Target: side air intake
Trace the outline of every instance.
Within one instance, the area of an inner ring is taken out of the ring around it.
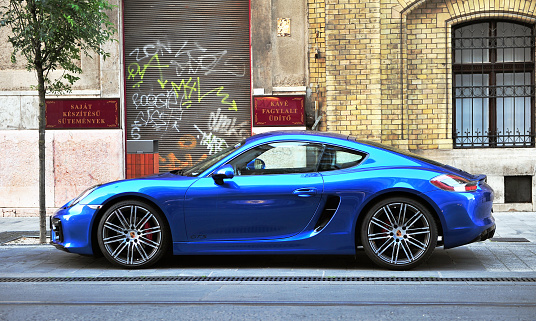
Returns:
[[[340,203],[340,197],[336,196],[329,196],[324,207],[324,208],[316,225],[314,231],[317,232],[321,231],[329,222],[332,218],[336,212]]]

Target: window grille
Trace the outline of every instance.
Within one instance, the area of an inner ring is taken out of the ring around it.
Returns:
[[[487,21],[463,25],[453,29],[453,82],[454,116],[453,136],[455,148],[516,147],[533,147],[535,139],[534,129],[535,65],[535,44],[534,27],[518,23],[503,21]]]

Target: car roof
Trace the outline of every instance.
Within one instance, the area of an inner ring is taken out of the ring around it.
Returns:
[[[310,136],[317,137],[334,138],[346,140],[355,140],[350,136],[336,133],[315,131],[303,130],[279,130],[277,131],[272,131],[255,135],[248,138],[246,141],[251,141],[273,137],[292,136]]]
[[[392,152],[407,158],[411,158],[415,160],[419,160],[426,163],[444,168],[445,165],[436,161],[429,159],[406,150],[404,150],[391,146],[372,141],[360,139],[350,135],[345,135],[336,133],[304,130],[278,130],[255,135],[247,139],[246,142],[252,142],[265,139],[273,138],[306,139],[306,136],[322,138],[330,138],[350,141],[376,149],[380,149],[386,152]]]

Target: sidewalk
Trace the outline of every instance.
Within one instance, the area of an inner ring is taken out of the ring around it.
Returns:
[[[497,229],[494,238],[524,238],[536,244],[536,212],[498,212],[493,214],[496,220]]]
[[[496,220],[497,228],[495,238],[525,238],[531,242],[536,243],[536,212],[499,212],[493,214]],[[4,232],[33,231],[38,232],[34,235],[38,235],[39,227],[39,217],[0,217],[0,233]],[[47,230],[49,229],[47,217]]]
[[[124,270],[113,267],[103,258],[88,257],[64,252],[56,249],[50,245],[0,245],[0,276],[5,277],[148,277],[154,276],[245,277],[294,277],[423,277],[446,278],[536,278],[536,213],[509,212],[495,214],[497,230],[494,239],[446,250],[440,248],[436,249],[428,262],[411,271],[393,271],[378,269],[366,257],[363,251],[358,251],[355,261],[353,257],[313,256],[175,256],[166,259],[152,268],[141,270]],[[0,237],[5,234],[23,231],[34,231],[34,235],[38,236],[39,219],[34,217],[28,218],[0,218]]]

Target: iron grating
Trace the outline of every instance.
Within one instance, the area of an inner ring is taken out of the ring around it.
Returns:
[[[299,277],[295,276],[291,277],[237,277],[227,276],[215,277],[193,276],[139,276],[135,277],[0,277],[0,283],[15,282],[31,283],[68,282],[66,283],[77,282],[536,282],[536,277],[455,277],[451,278],[429,277]]]
[[[510,242],[514,243],[521,242],[530,242],[528,239],[520,237],[494,237],[489,240],[492,242]]]

